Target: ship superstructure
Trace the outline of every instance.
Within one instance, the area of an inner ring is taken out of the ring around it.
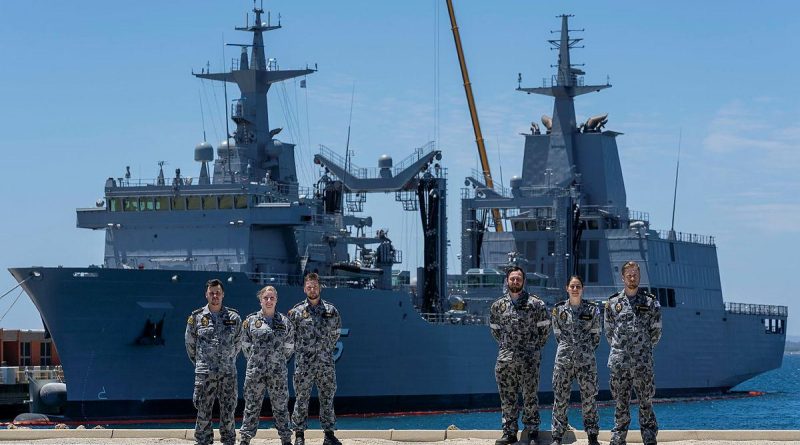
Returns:
[[[294,146],[277,138],[280,129],[269,127],[267,101],[270,84],[313,73],[315,69],[281,70],[266,57],[264,33],[281,27],[262,20],[264,11],[254,7],[255,22],[238,29],[254,36],[229,71],[194,73],[199,78],[237,84],[241,95],[229,105],[235,129],[216,149],[205,141],[195,148],[194,159],[201,164],[197,178],[177,172],[170,178],[161,169],[156,180],[148,184],[125,177],[106,179],[104,198],[96,207],[77,209],[78,227],[106,231],[103,266],[78,268],[40,267],[11,269],[35,304],[59,349],[68,389],[67,415],[74,418],[192,416],[192,369],[183,349],[183,331],[187,314],[203,303],[202,287],[210,277],[225,280],[225,304],[248,312],[259,288],[268,283],[278,288],[281,312],[303,298],[302,275],[313,270],[323,276],[323,298],[334,302],[342,314],[343,326],[336,354],[338,382],[337,413],[440,409],[465,409],[498,406],[493,370],[497,347],[486,326],[486,306],[501,292],[502,268],[512,259],[529,270],[528,288],[551,303],[562,297],[561,286],[568,274],[576,270],[587,279],[587,297],[602,300],[619,287],[618,268],[628,259],[642,262],[642,283],[659,296],[664,307],[664,337],[656,352],[657,386],[661,395],[724,391],[757,374],[779,366],[785,338],[786,307],[723,304],[714,239],[650,229],[647,215],[628,210],[614,131],[603,130],[608,116],[600,115],[577,125],[573,98],[611,85],[584,86],[581,71],[571,65],[568,17],[561,18],[558,73],[540,87],[519,90],[555,97],[554,112],[526,134],[521,176],[513,179],[510,190],[489,188],[472,176],[462,194],[462,275],[446,276],[446,170],[441,163],[443,151],[427,143],[396,164],[389,155],[379,158],[377,168],[358,168],[346,157],[324,148],[313,158],[321,173],[316,183],[307,188],[298,184]],[[423,229],[424,264],[415,271],[398,270],[403,256],[382,229],[368,234],[374,220],[361,212],[368,193],[389,193],[403,210],[417,212]],[[543,355],[541,392],[547,401],[554,349],[551,339]],[[490,210],[497,209],[508,230],[497,232],[486,228]],[[601,395],[607,395],[607,369],[600,367]],[[600,364],[609,347],[603,341],[598,353]]]

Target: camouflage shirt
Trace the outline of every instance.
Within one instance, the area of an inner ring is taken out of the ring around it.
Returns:
[[[552,319],[553,331],[557,342],[556,363],[581,364],[590,363],[594,358],[594,352],[599,345],[601,334],[600,311],[596,303],[582,299],[580,305],[576,307],[571,306],[568,300],[557,303],[552,312]]]
[[[195,366],[195,373],[202,374],[215,373],[236,374],[236,358],[241,347],[242,327],[242,321],[237,311],[231,308],[224,307],[217,313],[212,313],[207,305],[196,310],[189,316],[185,333],[185,343],[187,352],[190,359]]]
[[[331,304],[324,300],[320,299],[320,303],[315,306],[306,299],[293,307],[288,313],[288,317],[293,325],[295,333],[295,358],[297,362],[318,361],[325,363],[333,363],[333,353],[340,334],[341,320],[338,310]]]
[[[605,307],[605,320],[604,331],[611,348],[609,359],[609,366],[614,365],[628,367],[637,364],[645,365],[652,364],[652,352],[661,337],[662,323],[659,302],[654,296],[640,287],[636,295],[629,298],[621,291],[610,297]]]
[[[492,304],[490,311],[490,327],[492,335],[499,343],[498,361],[510,361],[516,358],[529,357],[543,348],[549,334],[549,314],[543,301],[523,290],[515,302],[508,292]]]
[[[294,329],[287,316],[276,312],[273,317],[267,318],[262,312],[258,311],[248,315],[243,323],[243,331],[242,350],[247,362],[247,371],[274,369],[277,366],[284,366],[291,356],[294,350]]]

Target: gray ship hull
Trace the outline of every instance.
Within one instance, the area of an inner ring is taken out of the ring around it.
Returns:
[[[207,279],[217,277],[227,280],[225,304],[246,314],[258,308],[254,296],[260,286],[240,273],[182,272],[88,268],[20,268],[10,270],[19,282],[39,272],[22,285],[39,310],[47,329],[51,332],[63,364],[68,390],[67,416],[74,419],[147,418],[161,417],[190,418],[195,414],[191,403],[193,370],[184,350],[183,335],[187,315],[205,302],[201,291]],[[336,305],[342,314],[343,330],[338,352],[336,413],[368,413],[452,409],[479,409],[499,406],[493,369],[498,348],[486,326],[428,322],[419,315],[406,292],[336,288],[325,288],[322,296]],[[656,382],[659,396],[686,395],[725,391],[758,374],[781,366],[785,335],[765,333],[762,316],[731,313],[724,310],[663,309],[663,338],[656,350]],[[555,348],[552,336],[543,352],[540,394],[544,403],[552,399],[551,378]],[[608,397],[607,341],[603,340],[597,352],[601,397]],[[280,296],[279,310],[285,311],[304,297],[299,286],[276,286]],[[163,321],[160,333],[156,336],[145,328]],[[240,386],[243,381],[244,358],[239,358]]]

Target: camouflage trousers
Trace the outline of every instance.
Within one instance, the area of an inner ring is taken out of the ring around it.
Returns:
[[[568,427],[568,420],[567,411],[571,395],[572,381],[577,379],[580,390],[584,429],[589,434],[599,434],[599,419],[596,402],[598,391],[598,382],[596,361],[593,359],[587,363],[579,365],[573,364],[556,365],[553,370],[552,383],[554,397],[552,421],[552,437],[563,437]]]
[[[292,417],[295,430],[301,432],[307,429],[308,407],[311,393],[312,385],[316,384],[320,407],[319,415],[321,427],[324,431],[335,431],[335,417],[333,401],[337,386],[335,368],[334,363],[327,363],[316,361],[297,363],[293,378],[296,400]]]
[[[625,368],[612,366],[610,370],[610,386],[612,397],[616,400],[615,415],[615,420],[610,443],[612,445],[626,445],[626,438],[631,419],[630,412],[630,406],[631,390],[634,389],[639,402],[639,420],[642,437],[644,444],[656,443],[658,427],[653,408],[652,399],[655,393],[654,375],[652,367],[643,367]]]
[[[538,410],[538,392],[540,376],[540,353],[533,356],[522,359],[515,358],[509,361],[497,361],[495,368],[495,374],[501,401],[502,419],[502,428],[504,432],[516,433],[518,429],[517,419],[519,414],[518,395],[522,392],[523,402],[522,424],[524,428],[537,432],[540,425],[540,416]]]
[[[238,395],[237,390],[237,374],[230,374],[211,373],[209,374],[195,374],[193,401],[194,405],[197,410],[197,415],[195,431],[195,440],[198,445],[207,445],[213,443],[212,411],[215,399],[219,400],[220,414],[220,428],[221,442],[226,445],[233,445],[236,438],[235,434],[234,411],[236,407]]]
[[[272,369],[247,371],[244,386],[244,392],[245,406],[240,434],[242,443],[248,443],[257,434],[260,413],[266,391],[268,393],[276,428],[283,442],[289,441],[291,437],[291,431],[289,422],[288,401],[289,397],[288,390],[288,373],[285,365],[277,366]]]

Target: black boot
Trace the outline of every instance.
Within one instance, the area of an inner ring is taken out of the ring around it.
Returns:
[[[297,431],[295,434],[295,445],[305,445],[304,436],[304,432],[302,431]]]
[[[598,434],[588,434],[588,445],[600,445],[598,439]]]
[[[334,432],[329,430],[324,432],[324,438],[323,445],[342,445],[338,438],[335,437]]]
[[[282,439],[281,444],[284,445],[292,445],[292,443],[290,439],[288,438],[286,439]]]
[[[517,443],[517,437],[515,432],[504,431],[503,436],[499,439],[495,441],[495,445],[509,445]]]
[[[561,437],[553,436],[552,439],[551,445],[562,445],[562,439]]]
[[[518,444],[523,445],[528,445],[531,443],[536,443],[538,439],[538,430],[534,431],[526,428],[522,431],[520,439]]]

